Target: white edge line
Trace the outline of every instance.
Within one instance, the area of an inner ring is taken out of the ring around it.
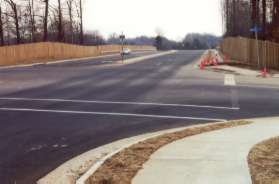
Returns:
[[[217,121],[224,122],[228,121],[224,119],[206,118],[193,117],[183,116],[177,116],[159,115],[144,114],[128,113],[123,113],[107,112],[103,112],[85,111],[75,111],[57,110],[38,109],[20,108],[10,108],[2,107],[4,108],[0,108],[0,111],[10,111],[29,112],[38,112],[55,113],[74,114],[81,114],[96,115],[100,115],[119,116],[127,116],[145,118],[151,118],[170,119],[182,119],[187,120],[185,119],[191,120],[210,121]]]
[[[140,105],[159,106],[163,106],[182,107],[188,107],[199,108],[218,109],[237,110],[241,109],[237,107],[230,107],[214,106],[202,105],[184,104],[174,104],[160,103],[150,102],[152,103],[144,102],[131,102],[121,101],[123,102],[117,101],[108,101],[90,100],[84,100],[66,99],[48,99],[30,98],[12,98],[6,97],[8,98],[0,97],[0,100],[5,100],[24,101],[40,101],[59,102],[63,102],[82,103],[88,103],[107,104],[115,104],[134,105]]]

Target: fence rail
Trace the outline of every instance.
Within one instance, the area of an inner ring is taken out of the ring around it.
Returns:
[[[225,54],[229,56],[232,60],[236,60],[243,63],[255,66],[258,66],[258,62],[257,47],[256,40],[252,39],[245,38],[239,37],[235,38],[231,37],[229,38],[225,38],[221,44],[221,51]],[[263,67],[266,65],[269,68],[279,69],[279,44],[273,42],[267,41],[259,41],[259,48],[260,66]]]
[[[115,45],[93,46],[84,46],[68,44],[61,43],[45,42],[40,43],[24,44],[20,45],[0,47],[0,66],[16,65],[21,64],[31,64],[40,62],[45,61],[77,58],[98,56],[105,53],[114,52],[118,52],[122,49],[120,45]],[[152,46],[144,46],[128,45],[124,45],[134,51],[153,50],[157,50]]]

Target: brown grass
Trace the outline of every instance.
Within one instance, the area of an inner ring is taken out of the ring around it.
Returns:
[[[249,154],[248,159],[248,161],[252,178],[253,184],[279,184],[279,137],[277,137],[265,141],[260,143],[255,146],[254,147]]]
[[[136,144],[130,147],[125,149],[112,157],[105,162],[89,179],[86,183],[91,184],[130,184],[133,178],[142,167],[143,165],[149,158],[153,153],[162,147],[174,141],[187,137],[211,131],[227,128],[243,125],[251,123],[247,121],[231,121],[233,122],[213,124],[205,126],[190,128],[174,133],[170,133],[155,137]]]

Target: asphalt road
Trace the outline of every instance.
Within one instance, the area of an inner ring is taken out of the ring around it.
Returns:
[[[207,71],[201,71],[195,67],[195,62],[204,51],[180,51],[176,53],[128,65],[113,64],[121,58],[116,56],[79,62],[62,63],[53,65],[40,65],[32,67],[5,69],[0,69],[0,179],[2,184],[31,184],[64,162],[82,153],[91,149],[119,139],[157,130],[224,120],[272,116],[278,116],[279,96],[279,85],[268,88],[261,79],[257,82],[253,79],[244,79],[238,77],[235,86],[224,86],[224,74]],[[139,53],[130,57],[145,55],[148,53]],[[249,80],[253,81],[253,85],[249,85]]]

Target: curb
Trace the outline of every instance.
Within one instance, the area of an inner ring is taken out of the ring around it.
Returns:
[[[124,65],[127,64],[125,65],[131,64],[145,60],[154,58],[163,56],[176,53],[178,51],[174,50],[170,50],[172,51],[166,51],[162,53],[150,55],[138,57],[125,60],[124,61]],[[120,63],[123,61],[119,60],[121,61],[117,61],[116,63]]]
[[[75,184],[86,184],[88,179],[98,170],[98,168],[102,166],[102,164],[113,156],[125,149],[129,147],[139,143],[146,140],[162,135],[169,133],[176,132],[181,130],[185,130],[190,128],[201,127],[215,124],[219,124],[221,122],[217,122],[215,123],[210,123],[195,125],[182,128],[175,129],[175,130],[173,129],[168,132],[167,130],[164,132],[157,134],[159,135],[154,135],[141,139],[130,144],[128,144],[122,147],[111,153],[100,159],[84,174],[77,180]]]
[[[206,124],[198,124],[200,125],[186,126],[162,130],[155,131],[141,134],[117,140],[113,142],[92,149],[80,154],[69,160],[65,162],[53,170],[48,173],[37,181],[37,184],[75,184],[78,179],[84,175],[89,172],[90,168],[102,160],[107,156],[105,155],[110,155],[117,151],[121,151],[123,147],[128,147],[126,146],[132,145],[138,142],[167,133],[171,133],[196,126],[208,125]]]

